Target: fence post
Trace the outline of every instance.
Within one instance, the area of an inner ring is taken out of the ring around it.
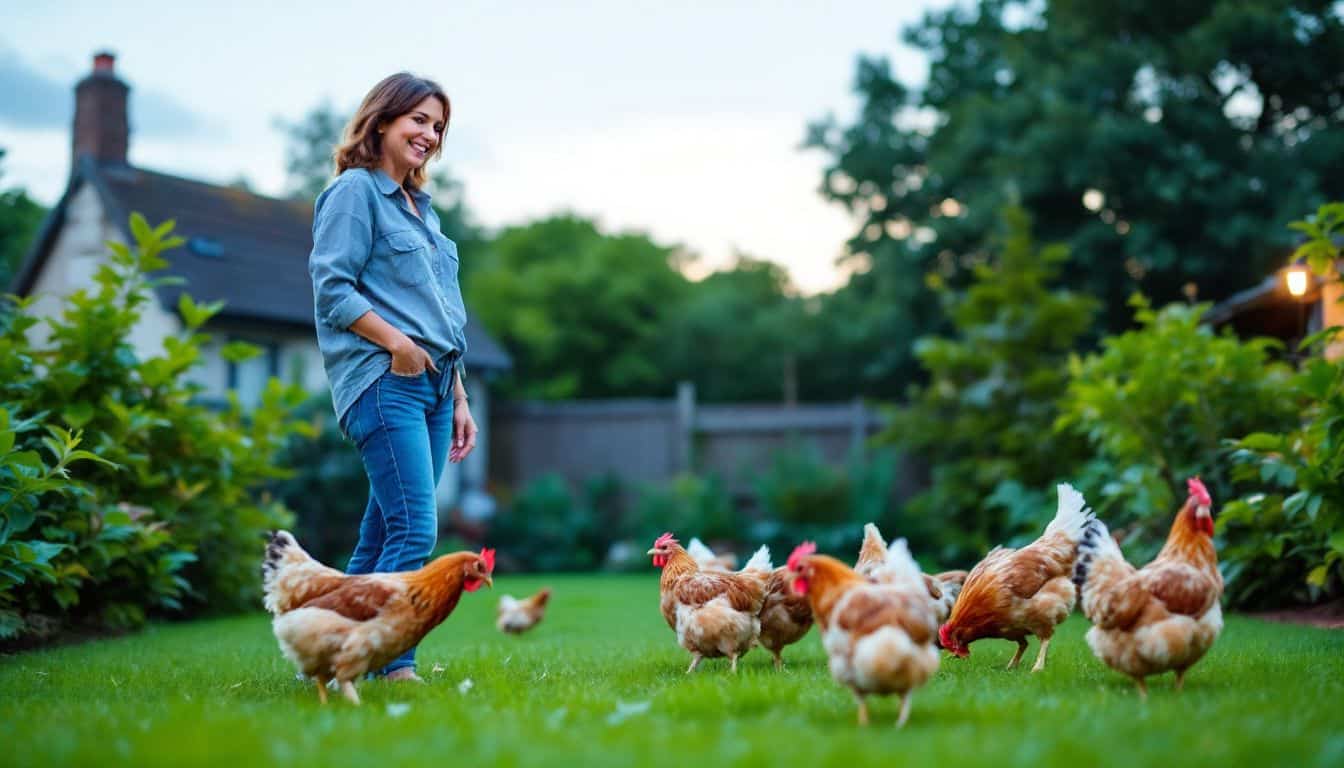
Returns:
[[[854,456],[861,459],[865,456],[865,449],[867,437],[867,409],[862,398],[854,397],[851,406],[851,450]]]
[[[694,382],[682,381],[677,384],[676,405],[676,423],[675,427],[676,439],[675,460],[677,465],[673,474],[692,472],[692,455],[695,425],[696,396]]]

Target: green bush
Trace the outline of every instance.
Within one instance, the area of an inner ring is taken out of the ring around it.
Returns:
[[[200,305],[183,293],[178,306],[185,330],[164,340],[163,353],[140,360],[130,342],[132,330],[163,279],[150,276],[168,265],[160,253],[180,244],[170,221],[152,230],[141,216],[131,216],[134,247],[109,241],[110,254],[94,275],[95,288],[67,296],[59,314],[39,321],[30,314],[28,302],[18,300],[0,322],[0,405],[12,415],[26,415],[14,437],[22,447],[21,473],[30,479],[46,472],[31,459],[32,446],[45,429],[62,487],[45,489],[39,512],[21,531],[11,516],[4,520],[6,537],[47,554],[59,581],[23,577],[0,590],[31,630],[80,622],[125,626],[141,623],[147,610],[224,611],[257,604],[256,578],[264,530],[288,523],[288,513],[271,499],[257,497],[262,484],[285,473],[274,465],[274,456],[289,436],[306,428],[288,414],[303,398],[301,390],[271,381],[258,408],[245,413],[235,397],[220,411],[198,403],[199,387],[185,380],[208,337],[199,330],[223,305]],[[248,345],[230,344],[224,354],[240,361],[258,352]],[[39,348],[30,344],[29,333],[45,323],[48,338]],[[90,455],[61,453],[77,444]],[[59,463],[72,456],[102,460]],[[17,490],[12,484],[2,488],[11,501]]]
[[[1308,359],[1293,378],[1286,396],[1302,417],[1288,430],[1252,433],[1235,443],[1233,478],[1256,491],[1226,505],[1217,524],[1227,543],[1221,553],[1230,601],[1245,607],[1278,607],[1284,602],[1311,603],[1344,595],[1344,363],[1328,360],[1320,353],[1338,336],[1338,328],[1329,328],[1302,344],[1318,353]],[[1344,202],[1322,206],[1314,218],[1292,225],[1309,237],[1293,256],[1304,260],[1315,273],[1334,281],[1340,278],[1334,267],[1341,255],[1337,238],[1344,233]]]
[[[929,279],[941,296],[955,332],[951,337],[925,337],[916,342],[916,354],[930,381],[911,390],[909,404],[897,411],[878,441],[897,446],[931,466],[929,487],[910,501],[905,515],[915,526],[906,527],[913,546],[942,562],[969,563],[993,546],[1039,530],[1054,512],[1054,483],[1068,478],[1082,452],[1080,439],[1053,431],[1058,399],[1066,387],[1068,357],[1090,326],[1098,304],[1092,298],[1052,287],[1069,256],[1062,246],[1036,247],[1025,212],[1010,209],[1004,216],[1007,228],[995,258],[974,268],[974,283],[963,293],[946,290],[937,274]]]
[[[1171,305],[1155,311],[1142,296],[1132,298],[1138,329],[1104,339],[1099,352],[1071,361],[1068,391],[1062,401],[1058,429],[1086,437],[1096,454],[1077,480],[1094,508],[1112,527],[1124,531],[1127,546],[1142,558],[1154,554],[1166,536],[1175,512],[1185,496],[1185,480],[1199,474],[1217,502],[1233,497],[1227,438],[1291,426],[1297,414],[1297,404],[1286,394],[1290,369],[1271,360],[1279,342],[1267,339],[1241,341],[1229,332],[1218,334],[1201,321],[1209,305]]]
[[[504,506],[490,527],[487,544],[497,547],[508,566],[529,571],[565,571],[594,569],[601,564],[605,555],[605,551],[594,551],[590,544],[594,540],[595,517],[589,505],[582,499],[576,499],[565,479],[558,474],[545,474],[532,481]]]

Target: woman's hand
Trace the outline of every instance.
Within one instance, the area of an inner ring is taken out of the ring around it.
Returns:
[[[388,349],[392,357],[390,366],[392,373],[401,376],[417,376],[424,373],[426,369],[439,372],[430,355],[423,349],[417,345],[408,337],[403,336],[402,340]]]
[[[478,428],[470,412],[468,402],[465,397],[455,398],[453,413],[453,438],[449,453],[449,461],[453,463],[459,463],[468,456],[475,447]]]

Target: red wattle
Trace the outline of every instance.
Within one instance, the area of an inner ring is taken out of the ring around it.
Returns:
[[[808,586],[806,580],[801,577],[796,577],[792,583],[792,588],[795,594],[800,595],[806,594],[808,590]]]
[[[477,591],[482,586],[483,582],[481,579],[469,578],[465,580],[463,587],[465,591],[472,592]]]

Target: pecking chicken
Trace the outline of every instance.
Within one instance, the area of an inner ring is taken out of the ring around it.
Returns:
[[[874,583],[834,558],[815,554],[815,544],[803,543],[791,555],[786,566],[794,578],[794,590],[807,596],[821,631],[832,677],[852,691],[858,703],[858,720],[861,725],[868,725],[867,695],[899,694],[902,701],[897,727],[903,726],[909,714],[911,692],[931,678],[939,663],[938,649],[933,645],[937,627],[932,601],[918,565],[914,561],[903,538],[898,540],[889,548],[883,566],[883,583]]]
[[[1056,515],[1036,541],[1020,549],[995,547],[967,576],[948,619],[939,630],[940,645],[959,657],[969,656],[969,643],[982,638],[1002,638],[1017,641],[1018,648],[1008,665],[1009,670],[1016,667],[1028,646],[1027,635],[1035,635],[1042,642],[1032,672],[1043,670],[1054,628],[1066,619],[1075,604],[1076,591],[1072,578],[1079,543],[1089,522],[1094,518],[1082,495],[1067,483],[1057,486],[1058,502]]]
[[[1147,698],[1145,677],[1175,670],[1177,690],[1182,687],[1185,672],[1205,655],[1219,635],[1223,623],[1219,601],[1224,587],[1212,539],[1214,531],[1210,496],[1198,477],[1187,480],[1188,495],[1173,524],[1165,545],[1153,561],[1137,570],[1127,562],[1102,521],[1093,521],[1084,536],[1074,574],[1084,613],[1094,626],[1087,633],[1087,642],[1099,660],[1136,681],[1141,697]]]
[[[417,571],[351,576],[321,564],[305,552],[290,533],[284,530],[273,533],[267,546],[262,568],[265,608],[275,615],[272,627],[284,654],[306,675],[316,680],[320,700],[326,704],[326,682],[336,680],[347,699],[358,705],[359,698],[352,682],[371,670],[378,670],[415,645],[454,610],[463,591],[474,591],[482,585],[491,586],[495,550],[485,548],[481,553],[459,552],[441,556]]]
[[[679,644],[693,655],[687,673],[693,672],[704,657],[729,657],[732,671],[736,672],[738,658],[749,650],[759,639],[760,618],[770,567],[768,550],[763,546],[740,572],[719,572],[703,570],[670,533],[663,533],[647,553],[653,557],[653,566],[663,568],[660,580],[660,609],[667,623],[676,633]]]
[[[737,566],[737,556],[731,553],[725,553],[717,554],[706,545],[697,537],[692,537],[686,548],[688,552],[703,570],[729,572],[735,570]]]
[[[931,575],[921,574],[933,600],[937,619],[940,624],[947,619],[968,573],[959,569]],[[875,582],[883,582],[882,571],[886,568],[885,563],[888,547],[875,523],[867,523],[864,527],[864,537],[855,567],[855,571]]]
[[[520,634],[536,626],[544,617],[551,594],[550,588],[544,588],[535,594],[521,601],[509,595],[501,596],[497,609],[497,617],[496,626],[500,631],[511,634]]]

